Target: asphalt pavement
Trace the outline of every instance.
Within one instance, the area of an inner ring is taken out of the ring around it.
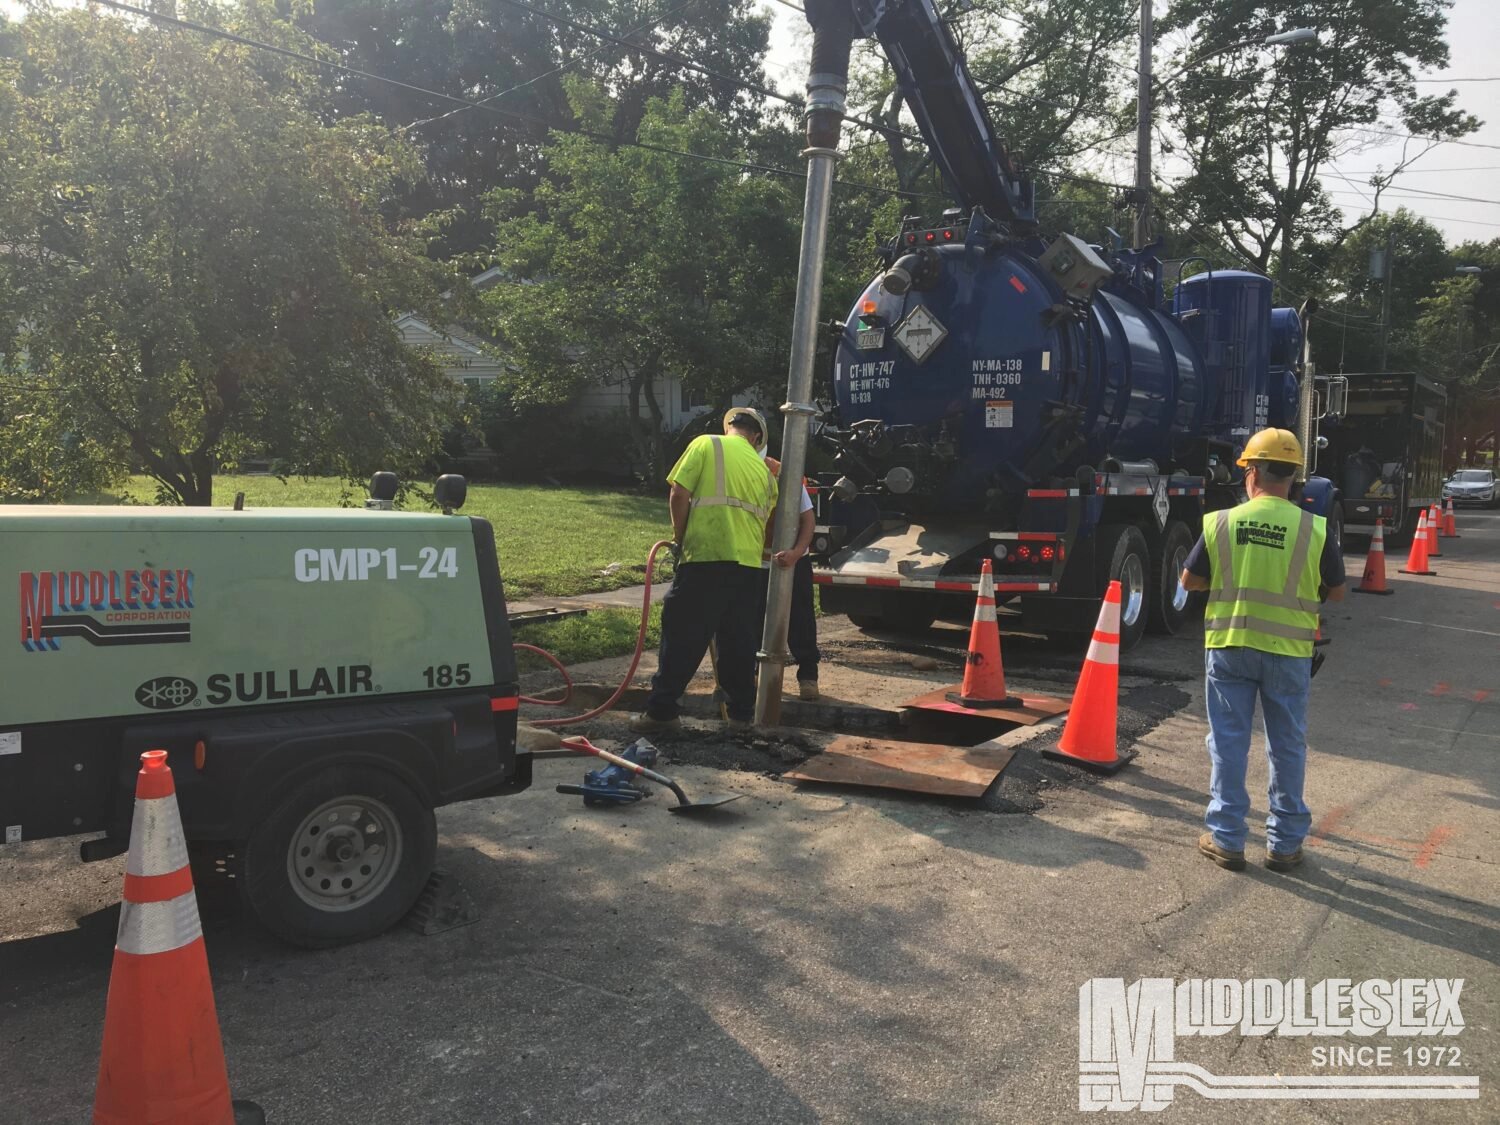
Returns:
[[[1174,1121],[1488,1122],[1500,1119],[1500,881],[1496,867],[1500,772],[1500,514],[1464,512],[1430,579],[1401,576],[1391,555],[1392,597],[1352,596],[1329,614],[1329,660],[1314,683],[1307,796],[1316,824],[1307,867],[1292,875],[1221,871],[1196,853],[1207,779],[1199,634],[1149,639],[1124,657],[1122,672],[1168,678],[1187,702],[1133,731],[1141,758],[1112,779],[1048,788],[1033,813],[1005,815],[961,803],[789,784],[763,774],[680,764],[675,770],[690,792],[737,790],[747,795],[712,821],[667,816],[661,801],[600,813],[552,791],[582,771],[579,761],[542,761],[529,793],[441,810],[440,862],[479,903],[481,922],[429,938],[401,929],[358,946],[309,954],[278,945],[239,911],[231,886],[199,888],[234,1094],[260,1102],[272,1122],[1025,1122],[1073,1118],[1080,1105],[1080,989],[1092,979],[1379,980],[1462,978],[1458,1035],[1365,1038],[1227,1034],[1175,1039],[1175,1059],[1217,1079],[1237,1075],[1275,1100],[1227,1101],[1238,1089],[1201,1078],[1156,1087]],[[91,1101],[122,869],[120,861],[77,865],[75,840],[0,848],[0,1122],[83,1122]],[[1309,1098],[1296,1078],[1323,1077],[1337,1090],[1414,1074],[1471,1099]],[[1391,1046],[1387,1065],[1318,1065],[1317,1048]],[[1252,811],[1252,857],[1263,845],[1264,796]],[[1264,766],[1252,753],[1251,791],[1264,790]],[[1007,671],[1025,679],[1023,649]]]

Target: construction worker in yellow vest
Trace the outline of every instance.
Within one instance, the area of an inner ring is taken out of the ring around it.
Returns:
[[[663,601],[661,643],[657,668],[646,710],[631,721],[631,729],[642,733],[678,727],[679,700],[700,665],[711,641],[717,641],[719,684],[726,696],[729,725],[737,729],[751,725],[755,696],[755,658],[761,636],[759,615],[762,549],[766,524],[776,504],[777,486],[759,450],[765,446],[766,426],[759,412],[746,407],[733,413],[723,435],[704,435],[693,440],[669,474],[669,505],[679,558],[671,588]]]
[[[1310,813],[1303,799],[1306,758],[1306,714],[1321,599],[1343,600],[1346,575],[1339,544],[1328,536],[1326,521],[1287,499],[1304,456],[1296,435],[1284,429],[1266,429],[1252,436],[1237,464],[1245,468],[1246,504],[1205,515],[1204,533],[1188,557],[1181,579],[1184,589],[1205,591],[1206,704],[1210,730],[1206,740],[1211,762],[1210,798],[1198,850],[1216,864],[1230,870],[1244,870],[1249,804],[1246,777],[1255,705],[1259,696],[1268,749],[1269,775],[1265,867],[1289,872],[1302,862],[1302,844],[1310,828]]]

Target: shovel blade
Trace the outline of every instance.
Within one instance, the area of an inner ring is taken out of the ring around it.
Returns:
[[[687,804],[680,804],[669,806],[669,812],[689,814],[712,810],[730,802],[740,799],[744,794],[732,794],[700,797]]]

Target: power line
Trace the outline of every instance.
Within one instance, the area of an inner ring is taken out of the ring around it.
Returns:
[[[645,54],[676,66],[789,105],[799,109],[806,109],[806,99],[795,95],[785,95],[768,87],[716,71],[676,54],[629,42],[622,38],[526,3],[522,0],[501,0],[505,4],[569,28],[627,48],[634,52]],[[921,137],[850,114],[845,114],[846,121],[885,134],[897,134],[913,141],[920,141]]]
[[[566,134],[581,136],[614,146],[635,148],[742,170],[805,180],[805,172],[682,150],[635,140],[625,140],[584,128],[563,126],[532,115],[429,89],[399,80],[240,35],[226,30],[125,4],[118,0],[95,0],[98,4],[159,23],[195,32],[368,80],[382,83],[442,102],[484,111]],[[911,198],[947,198],[928,192],[914,192],[842,180],[834,180],[841,186],[893,196]]]
[[[1484,83],[1500,81],[1500,76],[1483,76],[1477,77],[1433,78],[1421,78],[1413,79],[1414,83],[1429,84],[1470,83]]]
[[[553,69],[480,100],[479,105],[487,104],[559,74],[573,66],[596,56],[604,51],[606,44],[602,44],[594,49],[575,56]],[[655,18],[623,33],[627,37],[653,30],[663,22],[681,12],[693,0],[684,1]],[[416,121],[402,128],[416,129],[445,120],[465,111],[468,107],[460,107],[439,115]]]
[[[1495,144],[1419,135],[1398,131],[1378,129],[1366,126],[1345,126],[1348,130],[1401,139],[1413,139],[1445,144],[1459,145],[1464,147],[1500,150],[1500,144]]]

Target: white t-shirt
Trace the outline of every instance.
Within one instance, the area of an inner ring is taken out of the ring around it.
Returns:
[[[798,511],[799,515],[813,510],[814,506],[807,488],[804,486],[801,491],[801,497]],[[771,552],[763,550],[761,569],[769,569],[772,564]]]

